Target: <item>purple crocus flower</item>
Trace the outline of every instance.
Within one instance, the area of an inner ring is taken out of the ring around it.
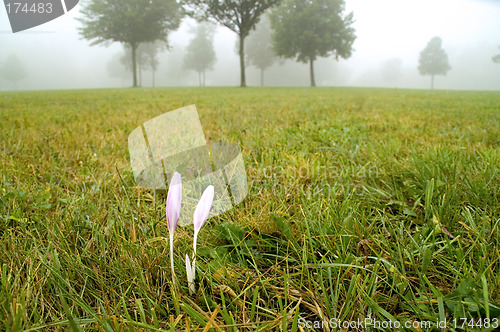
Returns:
[[[214,188],[211,184],[204,191],[201,198],[196,207],[193,215],[194,233],[193,248],[194,250],[192,262],[192,266],[189,258],[186,253],[186,268],[189,290],[192,295],[195,291],[195,287],[194,283],[195,275],[196,249],[197,237],[200,230],[206,221],[210,212],[211,207],[213,202],[214,194]]]
[[[193,215],[194,233],[194,243],[193,241],[194,254],[196,254],[196,247],[197,237],[200,230],[206,221],[208,217],[212,204],[214,196],[214,185],[209,185],[203,193],[201,198],[196,207]]]
[[[179,219],[180,213],[182,194],[182,188],[181,175],[177,172],[175,172],[172,178],[170,183],[167,197],[166,208],[166,216],[168,228],[170,239],[170,254],[171,262],[172,278],[175,279],[174,271],[173,254],[173,238],[176,227]]]

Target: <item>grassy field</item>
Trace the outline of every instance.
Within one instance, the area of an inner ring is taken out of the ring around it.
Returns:
[[[479,330],[500,325],[500,93],[494,92],[435,91],[329,88],[247,88],[176,88],[0,93],[0,330],[185,330],[254,331],[328,330],[349,324],[363,330],[387,330],[388,323],[400,330],[426,331],[431,330]],[[242,149],[250,188],[246,200],[234,209],[208,221],[198,237],[197,295],[189,296],[183,254],[190,251],[193,234],[192,226],[176,229],[174,254],[178,292],[171,279],[168,234],[165,218],[165,194],[136,188],[128,161],[127,138],[132,130],[150,118],[195,103],[206,134],[211,140],[237,143]],[[375,325],[364,324],[370,318]]]

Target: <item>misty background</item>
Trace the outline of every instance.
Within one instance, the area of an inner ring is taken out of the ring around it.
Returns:
[[[417,69],[419,55],[433,36],[441,36],[452,70],[445,76],[436,76],[435,89],[500,90],[500,63],[494,63],[491,58],[500,52],[500,1],[494,0],[346,0],[346,13],[353,12],[356,37],[353,55],[349,59],[336,61],[333,57],[318,59],[315,64],[317,86],[344,86],[406,88],[429,88],[430,76],[421,76]],[[16,83],[0,78],[0,90],[20,89],[25,90],[127,87],[132,86],[132,74],[124,69],[120,59],[124,52],[121,43],[114,43],[109,46],[92,46],[77,33],[81,23],[74,19],[80,16],[81,0],[78,6],[66,14],[50,22],[23,32],[12,34],[5,7],[0,4],[0,67],[10,57],[17,57],[25,72],[25,77]],[[186,47],[194,36],[193,31],[198,24],[194,19],[184,18],[180,28],[169,35],[170,50],[163,49],[158,56],[159,64],[155,76],[155,86],[199,86],[198,72],[184,69],[183,63]],[[237,35],[225,27],[216,26],[214,34],[216,61],[212,71],[206,71],[206,86],[239,86],[239,59],[235,50]],[[309,65],[289,60],[279,60],[265,72],[265,86],[309,86]],[[260,86],[260,70],[247,64],[247,85]],[[150,70],[142,70],[142,86],[152,86],[152,74]]]

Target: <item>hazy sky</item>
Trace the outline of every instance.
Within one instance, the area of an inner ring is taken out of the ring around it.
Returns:
[[[354,12],[356,35],[353,57],[337,62],[332,59],[319,61],[317,67],[318,85],[379,86],[410,88],[428,88],[430,79],[419,75],[417,70],[419,53],[433,36],[441,36],[452,69],[446,77],[436,77],[435,88],[454,89],[485,89],[500,90],[500,64],[494,64],[490,58],[500,52],[500,0],[346,0],[346,12]],[[120,80],[110,77],[106,66],[113,56],[121,51],[121,45],[115,42],[111,47],[98,46],[90,47],[88,41],[80,39],[77,29],[80,24],[74,18],[79,16],[79,5],[67,14],[48,23],[23,32],[12,34],[4,6],[0,4],[0,64],[10,53],[15,53],[23,61],[30,77],[24,81],[21,88],[32,89],[57,88],[81,88],[121,86]],[[236,36],[230,30],[220,27],[217,31],[215,42],[218,61],[213,72],[207,74],[207,85],[239,85],[238,58],[234,51]],[[161,55],[164,61],[157,74],[160,84],[163,76],[170,75],[168,65],[175,60],[174,55],[179,54],[192,37],[187,31],[194,23],[186,20],[178,31],[171,34],[170,42],[174,47],[172,51]],[[283,66],[276,65],[268,71],[266,81],[273,85],[287,85],[288,80],[280,81],[283,73],[293,75],[295,85],[308,85],[307,66],[287,63]],[[257,70],[248,67],[248,84],[259,85]],[[391,62],[396,64],[399,73],[390,79],[384,73]],[[197,84],[196,75],[185,73],[190,80],[178,80],[183,84]],[[9,88],[7,82],[0,80],[0,88]]]

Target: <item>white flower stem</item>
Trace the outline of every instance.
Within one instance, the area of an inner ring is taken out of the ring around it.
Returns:
[[[189,291],[191,295],[195,293],[195,287],[192,272],[192,267],[189,258],[188,254],[186,254],[186,270],[188,282],[188,285]]]
[[[196,258],[197,244],[197,240],[198,232],[195,232],[194,236],[193,245],[193,250],[194,248],[192,263],[193,276],[193,280],[194,280],[195,274],[195,266]]]
[[[174,268],[173,251],[173,233],[170,233],[170,257],[171,265],[172,281],[174,285],[175,283],[175,277]]]

